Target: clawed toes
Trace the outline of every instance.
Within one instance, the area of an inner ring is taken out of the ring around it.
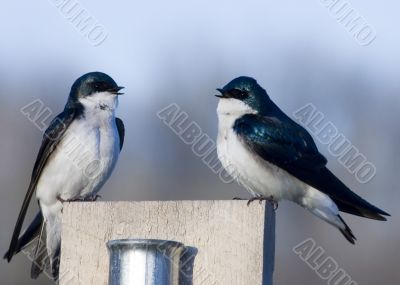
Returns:
[[[88,201],[94,201],[92,202],[99,200],[97,199],[101,199],[103,197],[101,195],[97,194],[93,196],[89,196],[87,200]]]
[[[57,200],[62,203],[66,202],[68,201],[63,199],[59,196],[57,196]]]
[[[56,199],[62,203],[67,202],[90,202],[97,201],[97,199],[102,198],[102,196],[97,194],[96,195],[92,195],[84,197],[80,197],[71,199],[62,199],[59,195]]]
[[[247,200],[239,197],[234,197],[233,200]]]
[[[247,205],[248,206],[254,201],[258,200],[261,205],[262,201],[266,201],[270,202],[273,206],[274,211],[278,209],[278,203],[274,198],[273,196],[267,197],[260,196],[258,197],[254,197],[248,200]]]

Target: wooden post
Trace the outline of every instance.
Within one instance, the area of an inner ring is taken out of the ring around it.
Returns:
[[[174,240],[180,242],[191,248],[191,252],[196,254],[194,261],[194,266],[191,270],[186,268],[184,272],[190,272],[192,281],[181,282],[186,284],[201,285],[221,285],[230,284],[234,285],[255,284],[272,285],[272,278],[274,258],[274,238],[275,214],[270,204],[254,202],[247,208],[246,201],[157,201],[152,202],[114,202],[66,203],[63,210],[63,228],[61,254],[60,285],[70,285],[74,284],[97,285],[107,284],[108,278],[109,259],[106,246],[108,240],[130,238]]]

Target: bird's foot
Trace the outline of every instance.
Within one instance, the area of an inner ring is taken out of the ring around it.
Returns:
[[[247,205],[248,206],[253,202],[257,200],[261,205],[262,201],[266,201],[270,202],[273,206],[274,211],[278,209],[278,203],[274,198],[272,195],[268,197],[261,196],[257,196],[252,198],[248,200]]]
[[[237,197],[235,197],[231,200],[246,200],[248,199]]]
[[[62,203],[67,202],[69,201],[62,198],[59,196],[57,196],[57,200]]]
[[[98,200],[96,199],[102,198],[102,196],[97,194],[95,195],[90,195],[83,197],[79,197],[71,199],[62,199],[59,195],[56,199],[62,203],[67,202],[93,202]]]
[[[96,195],[92,195],[85,197],[85,200],[83,201],[89,201],[93,202],[99,200],[97,199],[102,199],[102,196],[98,194],[94,194]]]

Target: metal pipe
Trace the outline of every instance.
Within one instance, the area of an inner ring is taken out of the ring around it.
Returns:
[[[107,245],[110,257],[109,276],[109,285],[179,285],[180,261],[181,254],[184,249],[184,244],[174,241],[143,239],[125,239],[123,240],[113,240],[108,242]]]

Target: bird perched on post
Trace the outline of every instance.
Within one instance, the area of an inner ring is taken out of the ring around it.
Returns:
[[[221,94],[216,96],[220,98],[217,110],[219,124],[218,131],[217,150],[220,161],[229,174],[254,195],[252,200],[270,200],[274,202],[284,199],[292,201],[307,209],[318,217],[339,229],[348,241],[354,244],[356,239],[351,230],[339,214],[340,211],[367,218],[378,220],[386,220],[385,216],[390,216],[386,212],[372,205],[354,193],[339,180],[326,166],[327,160],[318,150],[310,134],[302,127],[293,121],[274,104],[265,91],[252,77],[240,77],[233,80],[221,89],[217,89]]]
[[[61,233],[61,221],[63,202],[68,201],[94,201],[97,197],[97,193],[110,176],[117,162],[124,139],[124,126],[122,120],[114,116],[118,105],[118,97],[121,89],[111,77],[104,73],[98,72],[90,72],[78,78],[72,86],[64,111],[54,118],[45,132],[33,170],[30,183],[18,217],[12,237],[9,249],[4,258],[10,261],[13,256],[37,238],[37,242],[31,272],[31,277],[36,279],[49,263],[53,278],[58,280]],[[31,198],[35,191],[40,210],[28,228],[20,235],[23,223]],[[45,250],[40,250],[42,246],[42,238],[45,245]]]

